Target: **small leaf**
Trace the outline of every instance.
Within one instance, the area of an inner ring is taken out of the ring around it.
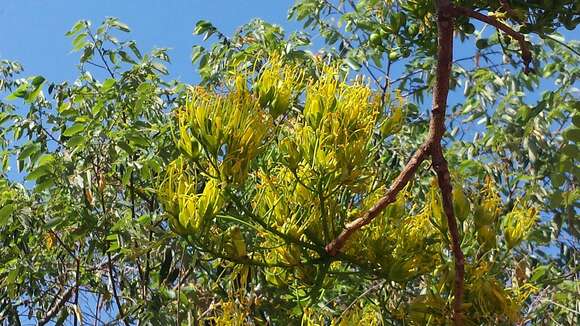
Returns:
[[[109,25],[114,28],[124,32],[130,32],[129,26],[126,24],[121,22],[116,19],[112,19],[109,21]]]
[[[142,55],[137,47],[135,42],[134,41],[130,41],[132,42],[129,42],[129,47],[135,55],[137,58],[142,59]]]
[[[26,97],[26,102],[31,103],[37,98],[41,91],[42,87],[43,86],[45,82],[45,78],[41,76],[36,76],[32,81],[31,83],[34,87],[33,91],[29,93]]]
[[[167,75],[168,73],[168,71],[166,67],[162,64],[157,62],[153,62],[152,64],[151,62],[152,67],[159,72],[164,75]]]
[[[137,64],[136,63],[125,51],[120,51],[118,52],[122,60],[122,61],[133,64]]]
[[[82,55],[80,58],[80,62],[82,63],[87,61],[91,59],[93,57],[94,51],[94,46],[88,46],[86,47],[85,47]]]
[[[41,166],[39,167],[30,173],[26,176],[26,180],[33,181],[35,181],[50,172],[50,170],[48,166]]]
[[[573,116],[572,119],[573,124],[577,127],[580,127],[580,114],[577,114]]]
[[[46,79],[44,77],[40,76],[35,76],[32,81],[31,84],[35,87],[39,87],[44,83]]]
[[[43,154],[38,160],[37,164],[39,167],[42,166],[47,165],[54,161],[55,160],[54,155],[50,154]]]
[[[70,127],[66,129],[63,133],[63,136],[69,137],[77,134],[83,130],[84,130],[85,126],[84,124],[79,123],[75,123]]]
[[[571,127],[569,128],[563,132],[563,138],[570,141],[576,142],[580,142],[580,128],[577,128]]]
[[[358,71],[362,66],[352,58],[348,58],[344,59],[344,61],[351,69],[356,70]]]
[[[15,209],[13,205],[11,204],[7,204],[0,208],[0,227],[1,227],[5,225],[9,222],[10,215],[14,212]]]
[[[14,100],[18,98],[25,98],[27,93],[28,85],[27,83],[22,83],[15,91],[5,98],[8,100]]]
[[[77,36],[72,42],[73,48],[73,52],[79,50],[89,43],[88,42],[86,39],[88,35],[87,33],[82,33],[78,35]]]
[[[193,32],[194,35],[199,35],[204,33],[209,29],[213,28],[213,26],[210,22],[203,20],[201,20],[197,22]]]
[[[543,265],[545,266],[540,266],[535,269],[534,270],[530,279],[531,282],[535,282],[542,278],[549,270],[551,266],[552,265]]]
[[[202,46],[198,45],[194,45],[192,48],[191,62],[194,63],[199,59],[205,50]]]
[[[116,84],[116,80],[111,78],[110,78],[106,80],[105,80],[102,85],[101,87],[101,91],[104,92],[108,91],[111,88]]]
[[[88,25],[87,21],[83,20],[78,20],[73,26],[65,35],[67,36],[71,36],[77,33],[84,28],[88,26]]]

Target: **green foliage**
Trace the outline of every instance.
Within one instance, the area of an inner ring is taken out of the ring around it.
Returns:
[[[24,313],[39,321],[94,323],[107,318],[127,324],[274,324],[335,325],[446,324],[451,314],[455,271],[442,200],[428,165],[421,165],[414,179],[374,221],[352,235],[340,255],[330,257],[324,249],[347,225],[377,203],[426,134],[428,114],[424,101],[433,85],[436,41],[435,7],[432,1],[335,1],[301,0],[290,9],[289,18],[304,22],[304,29],[287,37],[281,27],[255,19],[228,37],[207,21],[198,22],[192,33],[218,39],[209,46],[195,45],[191,60],[199,65],[200,86],[165,80],[169,58],[165,48],[142,53],[133,40],[123,40],[130,27],[111,17],[95,28],[87,21],[78,21],[67,34],[80,57],[78,80],[53,84],[40,76],[18,79],[23,67],[14,62],[0,62],[0,132],[0,320],[16,325]],[[473,57],[456,59],[452,68],[452,100],[444,146],[454,182],[453,202],[466,261],[464,311],[466,324],[573,323],[577,317],[578,165],[578,41],[566,41],[555,32],[560,25],[573,30],[578,22],[578,5],[573,1],[509,1],[509,11],[498,1],[453,2],[484,12],[530,36],[536,74],[521,73],[518,43],[462,17],[454,21],[460,38],[473,49]],[[308,51],[317,36],[326,43],[316,54]]]

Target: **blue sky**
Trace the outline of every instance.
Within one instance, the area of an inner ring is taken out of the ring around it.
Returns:
[[[155,47],[167,47],[172,49],[169,53],[173,63],[169,66],[171,77],[187,82],[197,81],[197,74],[190,61],[191,46],[201,41],[201,37],[192,35],[192,31],[197,21],[201,19],[209,20],[221,30],[229,34],[242,24],[258,17],[270,22],[280,24],[287,31],[295,29],[300,25],[286,22],[287,10],[293,4],[293,0],[108,0],[78,1],[68,0],[0,0],[0,59],[16,60],[23,64],[25,69],[24,75],[42,75],[50,81],[75,80],[77,73],[76,66],[79,54],[70,52],[72,41],[63,35],[78,19],[87,19],[92,21],[94,25],[98,24],[107,16],[117,17],[131,27],[130,39],[134,39],[142,51],[146,52]]]

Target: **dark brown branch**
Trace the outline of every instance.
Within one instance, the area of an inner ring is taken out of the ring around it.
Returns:
[[[61,298],[57,301],[55,303],[47,312],[45,316],[45,317],[38,321],[38,326],[42,326],[46,324],[51,321],[51,320],[62,308],[70,298],[75,291],[76,287],[69,287],[64,293]]]
[[[461,241],[458,229],[457,221],[454,215],[452,199],[452,188],[450,175],[447,162],[444,157],[441,145],[439,144],[433,147],[432,155],[433,163],[433,167],[437,175],[438,183],[442,196],[442,205],[446,216],[449,232],[451,239],[451,247],[455,262],[454,297],[454,318],[455,325],[462,325],[463,316],[462,313],[462,305],[464,290],[464,256],[460,245]]]
[[[433,100],[433,107],[430,128],[430,132],[434,139],[431,154],[433,166],[437,173],[439,187],[442,194],[443,207],[446,215],[451,241],[451,247],[455,263],[455,275],[453,321],[455,325],[463,325],[463,316],[462,311],[464,280],[464,256],[461,249],[457,222],[453,211],[451,182],[447,162],[444,157],[441,142],[445,129],[445,117],[453,57],[453,19],[448,0],[438,0],[438,17],[437,21],[438,33],[437,72]]]
[[[525,66],[524,71],[526,74],[532,72],[532,68],[530,67],[532,58],[532,54],[530,50],[528,42],[525,40],[524,35],[514,30],[509,26],[497,20],[496,18],[488,16],[464,7],[452,7],[453,14],[456,16],[467,16],[488,24],[500,30],[516,40],[518,42],[521,49],[521,56]]]
[[[52,230],[49,230],[49,234],[50,233],[54,236],[57,241],[68,253],[74,260],[78,262],[79,260],[72,250],[72,249],[67,246],[58,235],[57,233]]]

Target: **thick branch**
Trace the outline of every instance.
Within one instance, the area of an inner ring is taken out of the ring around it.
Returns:
[[[439,187],[442,193],[443,205],[447,220],[451,241],[451,247],[455,263],[455,275],[453,319],[455,325],[463,325],[462,305],[464,282],[464,256],[461,249],[457,222],[453,212],[452,195],[452,189],[447,162],[444,157],[441,142],[445,129],[445,115],[451,75],[451,66],[453,58],[453,21],[448,0],[439,0],[438,5],[438,18],[437,22],[438,32],[437,73],[433,101],[433,107],[430,128],[431,133],[435,139],[431,150],[431,154],[433,166],[437,173]]]
[[[405,187],[419,166],[425,159],[429,153],[430,143],[428,139],[415,153],[395,180],[387,192],[372,208],[365,212],[362,216],[347,224],[342,232],[336,238],[326,245],[325,249],[328,254],[335,257],[353,233],[364,226],[368,224],[384,209],[391,203],[393,203],[396,199],[397,194]]]
[[[453,7],[453,12],[455,16],[468,16],[493,26],[512,37],[518,42],[521,49],[521,56],[525,66],[524,70],[525,74],[533,71],[530,67],[532,58],[532,54],[530,50],[529,45],[522,34],[514,30],[509,26],[501,22],[495,18],[480,13],[464,7]]]
[[[447,162],[444,157],[441,145],[438,144],[434,146],[432,153],[433,167],[436,172],[439,186],[442,196],[442,204],[447,220],[448,227],[451,239],[451,247],[455,262],[454,297],[454,319],[455,325],[462,325],[462,303],[464,291],[464,256],[460,245],[461,241],[459,235],[457,221],[454,215],[452,199],[452,186]]]

